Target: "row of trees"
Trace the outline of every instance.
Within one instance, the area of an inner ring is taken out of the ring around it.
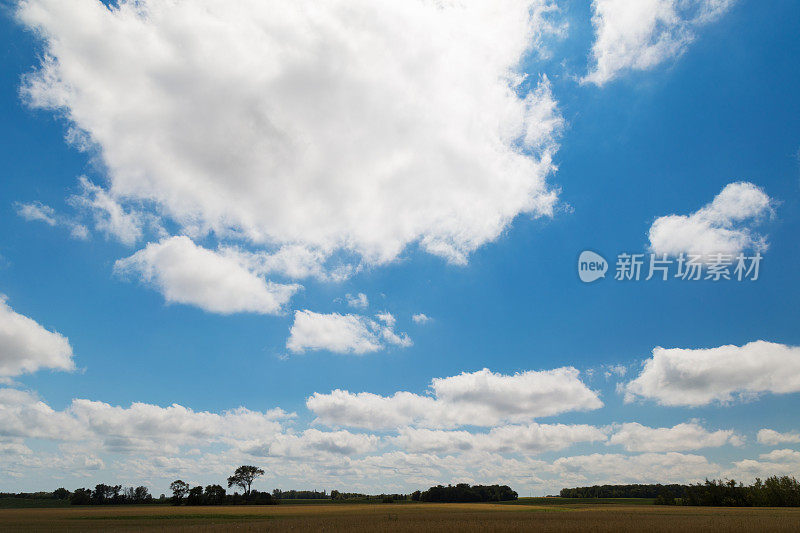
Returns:
[[[669,485],[655,484],[630,484],[628,485],[599,485],[583,487],[565,488],[560,491],[560,496],[564,498],[655,498],[662,494],[666,494],[676,497],[680,497],[686,487],[685,485],[673,484]]]
[[[726,506],[745,507],[756,506],[779,507],[800,507],[800,484],[795,478],[787,476],[773,476],[763,480],[757,478],[754,484],[746,486],[733,480],[726,481],[718,480],[706,480],[705,483],[687,486],[681,498],[658,497],[656,503],[669,505],[676,504],[699,506]]]
[[[72,492],[64,488],[59,488],[50,493],[39,493],[29,494],[21,493],[13,496],[24,498],[43,499],[68,500],[72,505],[140,504],[156,502],[146,486],[130,487],[124,487],[120,485],[108,485],[100,483],[96,485],[94,489],[86,488],[79,488]]]
[[[741,507],[762,506],[777,507],[800,506],[800,483],[792,476],[773,476],[764,480],[758,479],[751,485],[744,485],[733,480],[707,480],[703,483],[684,485],[608,485],[562,489],[559,495],[566,498],[655,498],[655,503],[663,505],[716,506],[728,506]]]
[[[241,488],[245,494],[240,495],[236,492],[232,495],[228,495],[223,487],[216,484],[192,487],[187,483],[180,479],[173,481],[169,486],[173,494],[172,499],[174,505],[215,505],[248,503],[247,504],[269,505],[279,503],[270,493],[252,490],[252,484],[256,478],[265,474],[264,470],[258,467],[250,465],[241,465],[227,481],[228,488],[235,486]]]
[[[516,500],[518,496],[516,492],[506,485],[494,485],[486,486],[480,485],[459,484],[446,486],[439,485],[431,488],[423,492],[417,491],[411,494],[412,501],[435,502],[491,502]]]
[[[325,491],[318,491],[314,490],[310,491],[306,490],[288,490],[274,489],[272,493],[273,498],[280,499],[335,499],[341,494],[337,491],[331,491],[330,495]]]

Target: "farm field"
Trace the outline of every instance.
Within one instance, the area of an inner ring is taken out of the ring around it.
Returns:
[[[705,532],[800,531],[800,508],[728,508],[672,507],[624,503],[588,504],[582,503],[549,505],[523,502],[518,505],[496,504],[347,504],[205,507],[140,506],[0,509],[0,531],[184,531],[193,533],[210,531],[313,531],[352,532],[358,531],[417,532],[535,531],[539,532],[582,531],[610,532],[629,531],[667,532],[701,530]]]

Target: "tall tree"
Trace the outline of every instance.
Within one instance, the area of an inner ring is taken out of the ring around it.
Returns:
[[[173,497],[175,505],[179,505],[184,496],[187,494],[190,489],[189,484],[181,480],[177,480],[170,483],[170,488],[173,492]]]
[[[264,470],[255,466],[247,465],[242,465],[236,469],[233,476],[228,478],[228,487],[235,486],[241,487],[245,491],[245,495],[249,495],[253,481],[258,477],[265,474]]]

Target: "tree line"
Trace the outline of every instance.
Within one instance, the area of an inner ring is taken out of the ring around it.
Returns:
[[[463,483],[461,484],[444,486],[440,485],[434,486],[423,492],[419,491],[415,491],[411,496],[412,501],[433,502],[491,502],[517,500],[518,494],[506,485],[488,485],[490,486],[478,485],[471,486],[468,484]]]
[[[444,486],[438,485],[423,491],[418,490],[408,494],[388,494],[372,495],[332,490],[329,494],[325,491],[287,490],[275,489],[271,493],[252,490],[252,482],[264,473],[263,469],[243,464],[228,480],[228,488],[237,487],[242,489],[242,493],[236,492],[230,495],[222,485],[193,486],[179,479],[170,483],[171,497],[161,494],[159,498],[154,498],[146,487],[124,487],[117,485],[97,484],[94,489],[79,488],[71,492],[63,487],[51,492],[25,493],[0,493],[0,497],[68,501],[74,505],[168,504],[193,506],[250,504],[255,505],[274,505],[284,499],[325,500],[342,503],[449,502],[489,502],[515,500],[518,494],[506,485],[477,485],[461,484]]]
[[[654,498],[656,504],[665,505],[755,507],[800,507],[800,483],[792,476],[772,476],[762,480],[758,477],[752,485],[745,485],[734,480],[706,480],[702,483],[683,485],[676,484],[666,485],[606,485],[586,487],[566,488],[561,490],[560,496],[566,498]]]

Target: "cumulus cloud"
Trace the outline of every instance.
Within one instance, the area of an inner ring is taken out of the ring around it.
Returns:
[[[119,274],[136,276],[160,292],[167,302],[194,305],[209,312],[224,314],[247,312],[266,314],[279,314],[292,296],[300,287],[294,284],[280,284],[264,280],[231,258],[196,245],[187,236],[177,236],[164,239],[156,243],[151,243],[131,256],[117,261],[113,269]]]
[[[17,20],[34,31],[44,45],[41,64],[23,80],[22,94],[29,106],[57,111],[70,124],[69,138],[80,148],[94,150],[107,170],[107,197],[118,203],[146,201],[194,237],[206,231],[268,247],[297,246],[328,256],[339,250],[373,264],[393,260],[411,243],[454,262],[464,262],[471,251],[496,238],[519,215],[550,216],[558,193],[547,184],[563,123],[546,77],[530,83],[516,70],[522,59],[537,48],[553,26],[548,20],[555,7],[547,0],[456,2],[357,0],[333,2],[244,0],[233,10],[227,1],[122,0],[109,7],[97,0],[68,5],[58,0],[21,0]],[[132,241],[137,231],[117,217],[103,205],[109,230]],[[106,197],[93,193],[94,203]]]
[[[695,38],[695,30],[702,25],[715,21],[728,10],[735,0],[592,0],[593,13],[592,22],[595,32],[595,39],[591,52],[593,63],[589,73],[582,79],[582,83],[591,83],[601,86],[627,71],[648,70],[667,60],[681,55]]]
[[[659,347],[654,349],[652,358],[646,361],[640,374],[624,386],[626,402],[634,401],[637,397],[654,400],[663,405],[678,406],[699,406],[714,402],[729,403],[737,399],[748,399],[763,393],[778,394],[800,392],[800,348],[763,341],[756,341],[740,346],[729,345],[707,349],[667,349]]]
[[[743,444],[743,439],[731,430],[719,430],[711,432],[702,427],[699,423],[694,421],[687,423],[683,423],[670,427],[657,428],[649,427],[636,423],[626,423],[619,425],[609,439],[607,445],[622,445],[626,451],[639,452],[655,452],[686,451],[712,447],[719,447],[727,444],[738,445]]]
[[[267,446],[244,447],[245,451],[255,456],[303,457],[323,453],[351,456],[360,455],[376,450],[380,442],[380,437],[369,434],[357,434],[344,430],[325,432],[310,428],[299,434],[282,434],[278,436]]]
[[[294,320],[286,346],[291,352],[300,353],[310,350],[326,350],[336,353],[362,354],[379,351],[390,345],[407,347],[413,344],[405,333],[398,334],[393,330],[394,323],[393,316],[389,314],[380,319],[383,324],[362,315],[333,313],[325,314],[304,310],[295,312]]]
[[[497,427],[486,433],[473,433],[466,431],[449,431],[413,428],[399,428],[399,435],[392,440],[401,448],[407,452],[438,453],[452,453],[456,451],[468,451],[473,450],[491,452],[535,454],[544,452],[564,449],[576,443],[602,441],[607,440],[607,435],[602,429],[588,425],[542,424],[533,423],[528,425],[514,425]]]
[[[449,428],[468,425],[494,426],[507,421],[516,423],[575,410],[590,410],[603,407],[597,394],[580,381],[577,369],[567,367],[546,371],[530,371],[508,375],[491,372],[487,369],[445,378],[434,378],[431,383],[432,396],[401,391],[387,397],[365,392],[355,393],[337,389],[328,394],[315,393],[306,402],[308,408],[316,414],[318,422],[331,426],[344,426],[380,429],[414,425],[430,428]]]
[[[9,389],[0,389],[0,439],[43,439],[55,441],[79,443],[113,453],[160,454],[168,453],[177,454],[195,447],[206,447],[216,443],[238,448],[251,447],[257,442],[269,443],[285,437],[282,423],[295,416],[277,408],[263,412],[253,411],[242,407],[219,413],[197,411],[175,404],[165,407],[135,401],[128,407],[114,406],[104,402],[76,398],[62,411],[54,410],[31,392]],[[325,437],[318,432],[311,435],[309,446],[320,446]]]
[[[0,295],[0,379],[16,376],[26,373],[31,373],[44,368],[59,370],[74,370],[73,353],[72,348],[67,338],[57,332],[49,331],[32,319],[16,312],[7,304],[5,296]]]
[[[771,446],[787,443],[800,443],[800,433],[794,432],[787,432],[783,433],[770,429],[765,428],[758,431],[757,438],[758,443]]]
[[[750,479],[758,477],[762,479],[771,476],[783,476],[793,472],[800,470],[800,452],[789,449],[776,449],[768,453],[760,455],[758,459],[746,459],[739,461],[735,461],[732,468],[724,474],[726,477],[735,479],[750,478]]]
[[[673,255],[684,253],[706,256],[717,254],[737,254],[747,250],[763,251],[767,245],[766,238],[756,232],[754,228],[759,221],[773,212],[774,201],[760,188],[749,182],[735,182],[727,185],[708,205],[689,215],[671,215],[660,217],[653,223],[649,231],[650,248],[655,253]]]
[[[552,463],[552,470],[561,476],[563,480],[576,484],[583,484],[587,482],[610,484],[645,483],[677,483],[698,482],[719,472],[719,467],[702,456],[675,452],[667,453],[647,453],[631,456],[619,454],[594,454],[559,458]]]

